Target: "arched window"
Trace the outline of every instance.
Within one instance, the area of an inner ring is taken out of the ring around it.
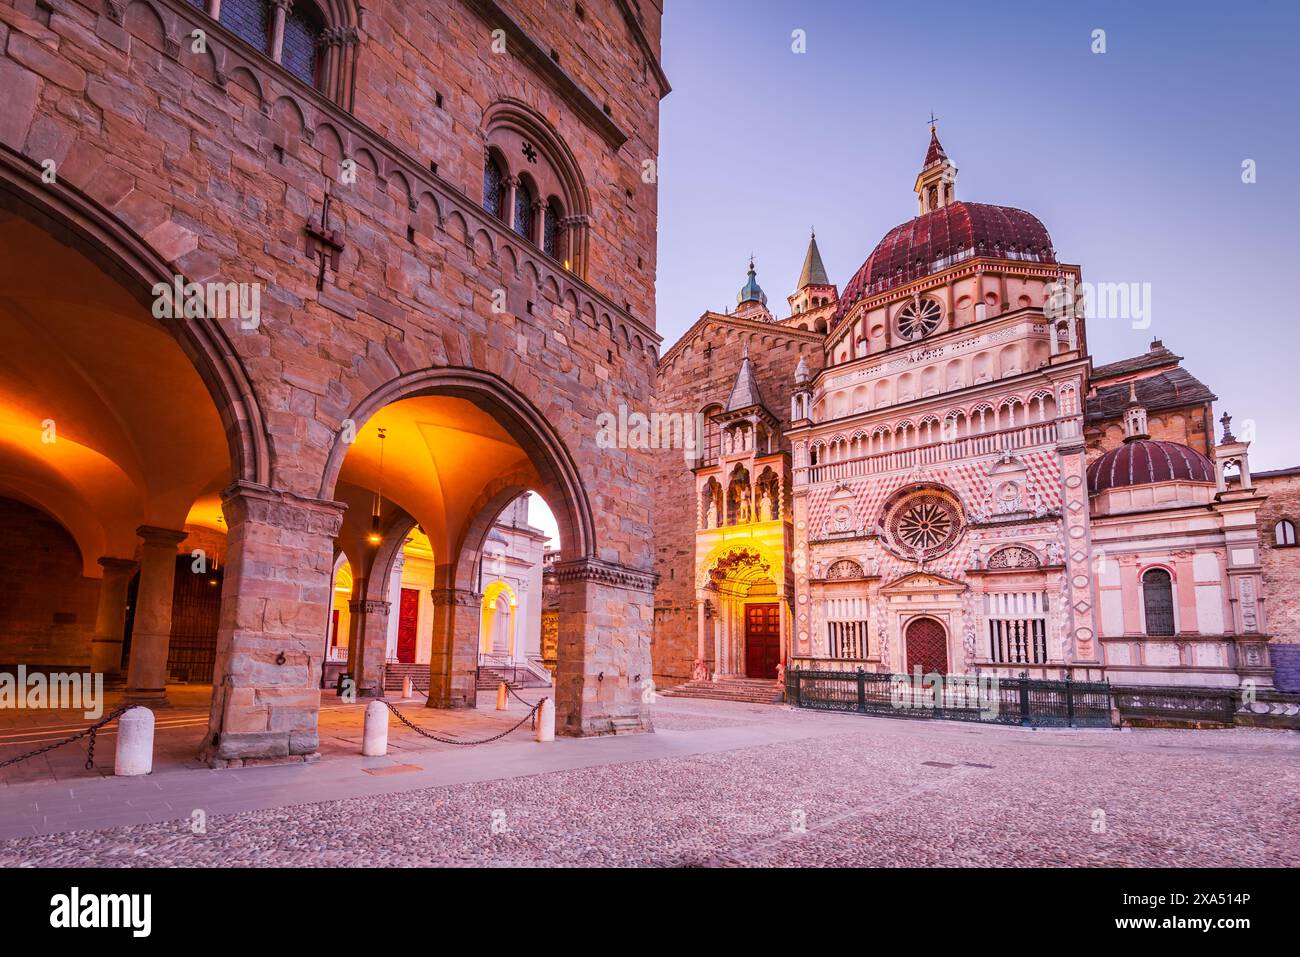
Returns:
[[[515,190],[514,219],[513,227],[515,232],[526,239],[532,239],[533,205],[534,199],[532,191],[526,182],[521,179]]]
[[[1167,570],[1160,568],[1153,568],[1145,572],[1142,579],[1146,632],[1147,636],[1171,636],[1175,634],[1175,626],[1171,575]]]
[[[505,195],[504,186],[504,176],[500,165],[494,156],[489,153],[485,160],[483,183],[483,207],[490,214],[498,218],[504,218]]]
[[[334,23],[329,22],[321,7],[309,0],[296,0],[291,4],[279,4],[268,0],[191,0],[192,5],[212,15],[215,7],[218,22],[260,53],[273,59],[295,77],[341,102],[345,102],[352,79],[341,71],[341,58],[334,56],[328,71],[333,76],[327,78],[325,41],[328,35],[330,45],[345,43],[345,30],[355,26],[351,4],[332,4]],[[337,28],[327,34],[327,27]],[[278,48],[276,42],[277,35],[281,37]]]
[[[324,29],[324,21],[311,3],[296,0],[286,17],[281,61],[286,70],[305,83],[317,87],[321,86],[318,53],[318,44]]]
[[[223,0],[219,9],[219,22],[245,41],[263,53],[270,54],[270,27],[269,6],[266,0]]]
[[[560,222],[563,216],[563,212],[558,201],[553,196],[547,203],[542,241],[542,248],[544,253],[552,258],[557,260],[561,258],[560,239]]]
[[[1294,523],[1289,520],[1284,519],[1277,522],[1274,528],[1274,542],[1275,546],[1294,546],[1296,543],[1296,529]]]

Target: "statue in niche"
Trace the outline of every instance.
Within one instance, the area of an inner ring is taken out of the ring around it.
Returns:
[[[717,507],[714,499],[711,495],[706,516],[705,528],[716,528],[718,524]]]
[[[1050,541],[1046,547],[1046,556],[1049,565],[1058,565],[1063,563],[1064,554],[1064,550],[1061,544],[1057,541]]]
[[[743,524],[751,521],[751,511],[749,495],[747,489],[742,489],[737,491],[739,499],[737,511],[738,515],[738,522]]]
[[[768,489],[764,487],[760,504],[760,521],[765,522],[773,521],[773,505],[771,496]]]

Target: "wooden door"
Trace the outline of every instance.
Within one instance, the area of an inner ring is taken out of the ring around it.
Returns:
[[[402,663],[414,663],[415,659],[418,621],[419,590],[402,588],[400,598],[397,649],[397,660]]]
[[[775,679],[780,658],[780,610],[777,602],[745,605],[745,654],[746,676],[752,678]]]
[[[911,622],[906,631],[906,671],[910,676],[918,665],[923,675],[933,672],[946,675],[948,664],[946,631],[941,623],[932,618],[921,618]]]

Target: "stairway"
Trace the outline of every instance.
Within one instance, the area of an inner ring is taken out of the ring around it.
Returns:
[[[409,675],[412,679],[413,687],[427,690],[428,686],[430,666],[428,664],[389,662],[385,665],[384,693],[394,692],[401,693],[404,678]],[[416,690],[415,694],[420,696],[421,692]]]
[[[665,697],[681,697],[763,704],[778,704],[784,701],[784,689],[773,679],[754,679],[734,677],[725,677],[717,681],[705,680],[692,680],[656,693]]]

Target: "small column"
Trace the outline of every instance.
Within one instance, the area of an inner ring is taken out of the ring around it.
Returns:
[[[696,603],[697,627],[697,665],[706,663],[707,613],[707,599],[697,598]]]
[[[176,547],[187,537],[187,532],[142,525],[135,531],[142,541],[139,584],[135,609],[125,701],[155,705],[166,705],[167,662],[172,621],[172,605],[177,551]]]
[[[512,231],[516,230],[515,217],[517,188],[519,184],[518,178],[513,176],[507,176],[505,180],[506,186],[506,211],[505,222]]]
[[[92,641],[91,672],[109,675],[120,674],[127,598],[131,578],[138,566],[134,560],[104,556],[98,559],[98,563],[104,570],[100,591],[94,636]]]
[[[282,61],[286,14],[291,4],[291,0],[272,0],[273,12],[271,47],[270,56],[277,63]]]

